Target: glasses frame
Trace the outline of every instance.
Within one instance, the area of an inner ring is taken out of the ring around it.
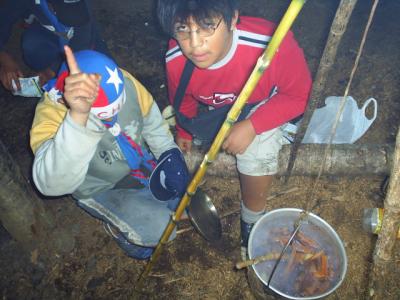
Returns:
[[[181,31],[178,33],[184,34],[188,35],[184,37],[178,37],[178,34],[175,30],[173,36],[175,39],[180,41],[190,39],[191,33],[193,33],[193,32],[197,34],[201,37],[208,37],[213,35],[220,25],[223,19],[223,17],[221,17],[219,21],[212,27],[208,29],[211,29],[211,32],[204,35],[204,30],[202,35],[201,31],[205,29],[199,26],[196,30],[182,31]]]

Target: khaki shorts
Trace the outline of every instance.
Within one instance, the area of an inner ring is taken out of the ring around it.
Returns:
[[[289,143],[283,136],[283,132],[279,127],[274,129],[270,130],[256,136],[252,143],[248,147],[244,153],[236,155],[238,171],[242,174],[252,176],[273,175],[277,173],[278,165],[278,155],[282,145]]]

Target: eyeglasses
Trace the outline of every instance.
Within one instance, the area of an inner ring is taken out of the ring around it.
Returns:
[[[217,24],[213,23],[208,23],[206,22],[199,24],[199,28],[195,30],[190,30],[189,26],[186,24],[178,24],[175,29],[174,32],[174,37],[178,40],[185,40],[190,38],[192,32],[196,32],[200,37],[208,37],[214,34],[216,30],[222,22],[223,18],[221,18],[218,22]]]

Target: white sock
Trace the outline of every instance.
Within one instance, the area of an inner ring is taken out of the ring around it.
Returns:
[[[264,209],[260,211],[253,211],[249,209],[244,205],[243,201],[241,201],[241,219],[245,222],[251,224],[252,224],[259,220],[265,213],[265,209]]]

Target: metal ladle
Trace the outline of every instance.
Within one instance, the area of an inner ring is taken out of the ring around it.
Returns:
[[[203,236],[208,242],[214,242],[220,239],[222,235],[222,227],[221,222],[216,209],[213,203],[208,195],[198,188],[195,193],[191,198],[191,200],[186,210],[188,214],[190,220],[192,224],[202,237]]]

